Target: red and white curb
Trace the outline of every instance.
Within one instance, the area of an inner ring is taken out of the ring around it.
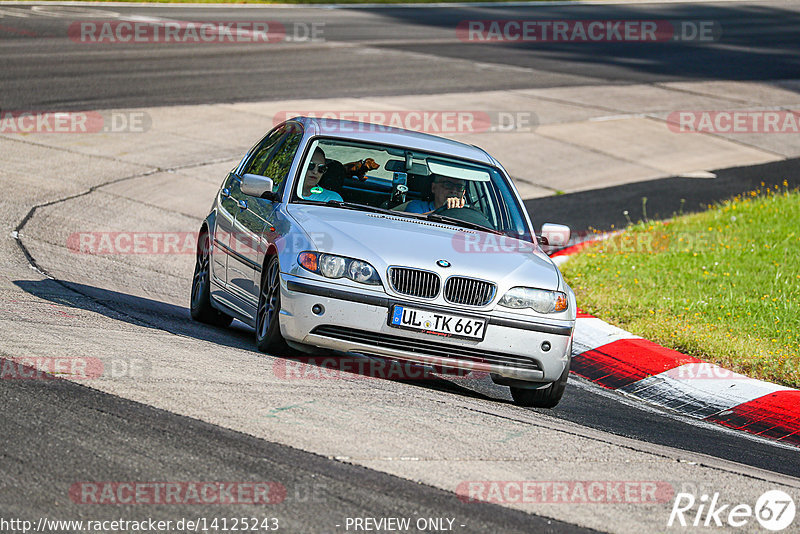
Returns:
[[[718,366],[661,346],[579,311],[574,335],[571,372],[602,386],[691,417],[800,447],[800,391],[741,375]],[[588,243],[582,243],[554,253],[551,257],[560,264],[571,255],[586,247]]]

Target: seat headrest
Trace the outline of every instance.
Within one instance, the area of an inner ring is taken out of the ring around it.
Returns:
[[[336,160],[332,160],[326,159],[327,170],[320,179],[319,185],[325,189],[334,191],[341,194],[344,182],[344,167],[342,163]]]
[[[431,188],[434,177],[432,176],[424,176],[416,174],[408,174],[407,179],[407,184],[410,191],[416,193],[424,200],[433,200],[432,188]]]

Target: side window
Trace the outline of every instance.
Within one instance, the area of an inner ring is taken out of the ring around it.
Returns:
[[[242,174],[255,174],[265,176],[263,172],[269,161],[270,156],[286,132],[286,127],[282,127],[277,129],[268,135],[253,152],[253,155],[249,162],[244,169]]]
[[[515,209],[517,202],[509,187],[499,180],[494,187],[502,198],[498,198],[499,203],[497,205],[501,207],[501,216],[506,230],[513,231],[519,233],[521,239],[529,241],[533,238],[526,229],[526,225],[519,209]]]
[[[287,177],[292,163],[301,141],[303,134],[302,128],[298,125],[292,123],[276,131],[265,140],[263,144],[259,147],[244,172],[268,177],[272,179],[274,184],[273,191],[278,191]]]
[[[299,147],[303,134],[301,127],[289,127],[284,135],[266,166],[262,175],[272,178],[274,183],[273,191],[278,191],[289,174],[290,168]]]

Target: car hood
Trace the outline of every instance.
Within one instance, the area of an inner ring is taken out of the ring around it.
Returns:
[[[300,225],[320,251],[366,260],[382,273],[391,265],[412,267],[438,272],[443,278],[453,275],[462,275],[496,282],[501,290],[520,285],[555,290],[559,288],[558,270],[548,257],[534,244],[504,236],[411,218],[323,206],[290,204],[286,210]],[[444,260],[451,265],[447,268],[437,265],[438,260]]]

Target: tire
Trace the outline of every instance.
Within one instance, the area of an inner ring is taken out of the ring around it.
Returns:
[[[529,389],[511,386],[510,391],[515,404],[519,406],[543,408],[553,408],[559,403],[563,395],[567,383],[569,372],[570,363],[569,360],[560,378],[546,387],[539,389]]]
[[[192,284],[190,310],[192,319],[196,321],[217,326],[225,327],[230,325],[233,318],[213,308],[210,299],[210,237],[207,230],[203,229],[199,236],[194,274]]]
[[[267,353],[283,353],[288,350],[288,346],[281,334],[279,320],[281,306],[280,295],[280,268],[277,256],[272,256],[266,264],[260,287],[258,305],[256,317],[256,344],[259,351]]]

